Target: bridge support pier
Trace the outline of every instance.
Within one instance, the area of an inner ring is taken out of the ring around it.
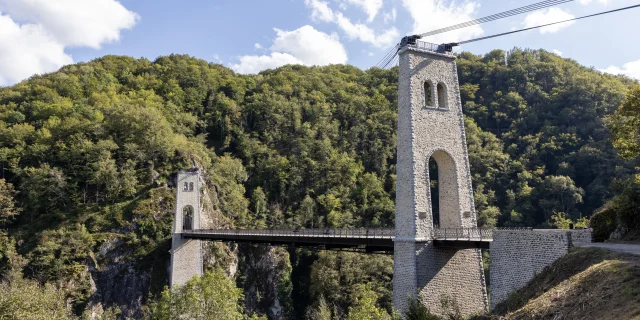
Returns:
[[[394,251],[394,281],[393,304],[395,309],[403,312],[407,310],[410,299],[416,300],[429,308],[431,312],[441,315],[458,310],[461,314],[466,316],[483,312],[487,309],[487,297],[485,287],[485,280],[481,260],[481,249],[464,249],[435,247],[431,241],[425,242],[396,241]]]
[[[434,228],[471,228],[477,226],[460,95],[455,57],[428,44],[419,42],[415,45],[405,44],[399,51],[398,133],[396,177],[396,233],[394,241],[394,282],[393,303],[396,310],[402,312],[407,311],[409,299],[417,300],[436,314],[442,315],[457,308],[463,317],[486,311],[488,304],[480,249],[447,248],[434,245]],[[431,194],[432,180],[437,180],[438,206],[434,208]],[[430,158],[437,163],[438,177],[430,177]]]

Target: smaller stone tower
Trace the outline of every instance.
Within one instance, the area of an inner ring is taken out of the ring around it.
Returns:
[[[182,233],[186,231],[200,229],[200,173],[198,169],[190,169],[188,170],[180,170],[177,175],[176,182],[176,196],[175,217],[172,238],[170,287],[182,285],[195,276],[203,273],[202,249],[200,240],[182,239]]]

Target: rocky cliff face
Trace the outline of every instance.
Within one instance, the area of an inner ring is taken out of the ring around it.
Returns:
[[[121,310],[124,317],[131,318],[139,318],[143,317],[142,308],[146,302],[151,286],[152,275],[155,268],[166,270],[168,264],[153,265],[151,269],[144,270],[134,261],[130,261],[131,251],[120,239],[115,238],[105,241],[102,245],[97,257],[98,261],[104,261],[105,265],[97,266],[91,263],[89,270],[91,276],[92,292],[87,308],[92,319],[102,314],[105,309],[115,306]]]
[[[289,261],[289,254],[284,248],[258,244],[243,244],[212,242],[206,242],[203,247],[204,253],[204,262],[205,270],[219,267],[223,269],[228,275],[236,280],[239,287],[243,288],[245,298],[244,302],[245,312],[249,314],[256,313],[260,315],[265,315],[271,320],[288,319],[291,306],[291,267]]]
[[[132,230],[114,230],[113,236],[103,242],[95,258],[98,263],[89,262],[87,271],[91,288],[91,294],[87,303],[86,312],[90,319],[98,319],[107,308],[116,307],[120,309],[123,317],[137,319],[143,317],[145,306],[150,293],[159,293],[168,283],[170,256],[170,242],[159,246],[155,251],[140,259],[132,259],[135,255],[134,249],[123,239],[123,235],[128,234]],[[244,289],[245,300],[244,302],[247,313],[265,315],[272,320],[286,319],[291,307],[291,284],[290,279],[291,269],[288,252],[284,248],[265,245],[256,245],[215,242],[203,242],[203,256],[205,269],[222,268],[228,276],[235,279],[240,287]],[[220,212],[218,205],[218,198],[216,192],[211,192],[206,187],[202,189],[201,224],[202,228],[232,228],[232,222]],[[173,215],[173,206],[163,206],[163,212],[157,212],[158,216]],[[131,228],[137,228],[134,223]]]
[[[239,247],[239,273],[237,278],[238,284],[244,288],[245,294],[245,309],[248,314],[259,313],[257,314],[266,315],[272,320],[287,319],[291,308],[291,266],[289,262],[289,254],[283,247],[273,247],[269,245],[261,245],[241,244]]]
[[[284,248],[265,245],[259,245],[211,242],[205,242],[203,246],[204,265],[205,269],[220,267],[231,277],[235,278],[239,287],[244,288],[245,304],[245,310],[247,314],[255,313],[266,316],[271,320],[286,319],[291,307],[291,282],[290,278],[291,270],[288,253]],[[219,211],[219,200],[217,194],[214,190],[205,187],[202,191],[201,202],[201,227],[211,229],[215,228],[226,229],[234,227],[232,221]]]

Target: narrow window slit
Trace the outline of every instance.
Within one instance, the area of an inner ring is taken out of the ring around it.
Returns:
[[[437,85],[438,103],[438,107],[441,109],[447,109],[447,93],[444,84],[440,83]]]
[[[425,81],[424,84],[424,93],[425,101],[424,101],[426,106],[433,106],[434,104],[432,91],[432,87],[429,81]]]

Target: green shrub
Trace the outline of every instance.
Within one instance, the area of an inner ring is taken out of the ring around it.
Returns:
[[[595,242],[602,242],[608,239],[611,233],[616,229],[617,225],[617,211],[614,207],[610,207],[598,212],[591,217],[590,224],[593,230],[593,234]]]
[[[629,179],[625,184],[624,188],[620,194],[615,198],[617,217],[620,225],[630,231],[633,230],[640,230],[640,182],[635,179]]]
[[[631,178],[621,183],[618,188],[618,195],[612,199],[606,204],[604,209],[592,216],[591,221],[591,226],[593,230],[595,241],[600,242],[608,239],[612,232],[614,232],[618,226],[622,227],[628,231],[636,231],[640,230],[640,183],[637,179]]]
[[[409,306],[408,310],[404,314],[404,320],[441,320],[443,319],[431,313],[428,308],[421,303],[413,299],[409,299]]]
[[[244,297],[241,289],[236,286],[233,280],[227,277],[222,269],[216,269],[207,272],[201,277],[195,277],[182,286],[179,286],[171,289],[165,288],[158,300],[151,303],[150,313],[149,318],[155,320],[165,320],[176,319],[176,315],[180,315],[180,318],[189,319],[217,319],[240,320],[252,319],[255,320],[266,320],[266,318],[255,316],[249,317],[243,314],[242,301]]]

